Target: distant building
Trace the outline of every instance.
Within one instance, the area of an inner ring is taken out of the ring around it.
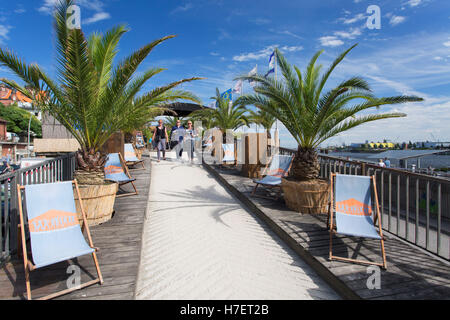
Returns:
[[[391,149],[395,148],[395,144],[390,142],[378,142],[374,143],[366,142],[364,143],[352,143],[351,142],[350,147],[354,149],[367,147],[373,149]]]
[[[378,142],[376,143],[368,143],[368,144],[370,148],[379,149],[388,149],[395,148],[395,144],[390,142]]]
[[[3,84],[0,84],[0,103],[6,106],[9,106],[15,104],[19,107],[29,112],[34,114],[41,121],[41,113],[39,112],[33,107],[32,100],[24,95],[22,93]]]
[[[13,162],[17,162],[20,156],[26,155],[26,150],[27,144],[18,142],[12,140],[8,140],[7,129],[7,121],[0,118],[0,158],[7,159]]]
[[[433,149],[441,147],[445,148],[449,148],[450,146],[450,142],[434,142],[426,141],[424,142],[416,142],[416,147],[423,148]]]

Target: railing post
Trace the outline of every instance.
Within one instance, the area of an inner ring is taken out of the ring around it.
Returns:
[[[442,193],[441,187],[441,183],[439,183],[438,186],[438,190],[437,199],[438,199],[437,203],[438,207],[437,211],[437,254],[440,255],[441,253],[441,212],[442,214],[441,207],[441,191]]]
[[[17,184],[21,184],[20,178],[21,174],[20,172],[15,172],[13,179],[11,179],[10,188],[10,207],[9,214],[10,218],[9,219],[10,223],[9,236],[9,249],[11,255],[17,252],[18,236],[18,213]],[[5,193],[5,199],[7,198]]]

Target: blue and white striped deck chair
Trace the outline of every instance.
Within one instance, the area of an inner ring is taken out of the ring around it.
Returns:
[[[267,188],[279,188],[279,193],[281,192],[281,187],[282,177],[288,176],[290,169],[292,165],[293,155],[277,155],[272,156],[270,163],[270,167],[266,166],[262,174],[264,178],[260,179],[255,179],[253,180],[256,184],[251,195],[255,195],[257,187],[261,185]],[[280,193],[278,198],[281,196]]]
[[[132,178],[124,161],[120,153],[112,153],[108,154],[104,169],[105,173],[105,180],[113,181],[118,183],[120,188],[123,185],[130,183],[133,187],[135,192],[124,193],[122,194],[118,194],[117,197],[121,197],[126,196],[135,195],[139,194],[133,182],[137,179]]]
[[[203,144],[203,148],[212,148],[213,145],[212,136],[209,136],[209,137],[205,139]]]
[[[222,160],[224,162],[233,162],[233,164],[236,160],[235,155],[235,151],[234,144],[222,144],[222,147],[224,152],[224,156]]]
[[[133,166],[140,163],[142,164],[142,169],[145,169],[144,162],[144,160],[139,160],[136,155],[134,148],[132,144],[124,144],[124,159],[126,164],[132,166]]]
[[[49,299],[98,283],[102,285],[103,281],[96,254],[96,249],[93,244],[82,202],[79,200],[83,219],[83,228],[86,232],[88,243],[84,237],[79,223],[75,204],[73,184],[79,199],[81,198],[76,180],[72,181],[21,186],[17,185],[19,206],[21,233],[21,238],[25,271],[27,298],[31,301],[31,290],[29,272],[37,269],[85,255],[91,254],[98,274],[98,278],[77,286],[48,295],[39,299]],[[25,234],[25,221],[23,206],[25,207],[28,221],[27,226],[30,236],[32,259],[28,258]],[[26,201],[22,202],[22,190]]]
[[[329,219],[330,223],[328,227],[330,232],[329,260],[336,260],[381,266],[386,270],[386,258],[384,246],[384,240],[381,227],[377,228],[375,226],[377,219],[381,226],[378,198],[376,190],[376,184],[374,176],[357,176],[353,175],[331,174],[331,204],[329,207]],[[349,236],[380,240],[383,263],[378,263],[367,261],[334,256],[333,257],[332,250],[333,233]],[[333,206],[336,217],[336,231],[333,224],[333,212],[330,211]],[[375,202],[375,214],[372,208],[372,191],[373,191]]]

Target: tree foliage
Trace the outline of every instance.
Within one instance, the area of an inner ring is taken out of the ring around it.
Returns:
[[[70,29],[65,25],[68,17],[67,9],[74,4],[74,0],[60,0],[56,5],[54,13],[54,25],[56,37],[56,47],[57,67],[56,76],[53,80],[37,64],[27,64],[12,51],[0,48],[0,66],[7,68],[21,79],[27,86],[22,86],[14,81],[7,79],[0,80],[18,90],[31,99],[41,110],[46,111],[62,124],[79,142],[82,149],[78,157],[79,166],[84,170],[102,171],[105,155],[101,155],[99,151],[102,146],[112,134],[118,131],[140,128],[159,112],[161,113],[163,105],[180,100],[188,100],[200,103],[199,99],[191,93],[177,89],[180,84],[200,79],[196,77],[176,81],[161,87],[155,88],[145,93],[141,93],[149,80],[166,69],[155,67],[137,73],[138,69],[154,48],[163,42],[176,36],[170,35],[149,43],[135,51],[118,63],[114,64],[118,49],[119,42],[128,29],[122,25],[114,27],[105,33],[94,33],[87,39],[81,29]],[[35,93],[45,91],[45,95]]]
[[[30,117],[32,118],[31,121],[30,129],[38,138],[42,137],[42,125],[40,121],[33,115],[27,111],[21,108],[16,105],[5,106],[0,103],[0,118],[8,121],[7,126],[8,132],[12,132],[18,134],[27,133]]]

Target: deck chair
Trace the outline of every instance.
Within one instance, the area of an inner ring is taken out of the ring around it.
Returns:
[[[145,169],[144,162],[144,160],[139,160],[136,155],[135,151],[132,144],[124,144],[124,149],[125,157],[124,155],[125,162],[127,166],[133,166],[140,163],[141,165],[142,163],[142,168],[141,170]]]
[[[32,300],[29,273],[40,268],[85,255],[91,254],[97,271],[98,278],[87,282],[74,288],[70,288],[39,298],[40,301],[54,298],[97,283],[103,284],[103,280],[96,255],[97,248],[94,248],[82,202],[80,201],[80,205],[83,221],[83,230],[79,224],[75,203],[73,185],[74,185],[79,199],[81,199],[77,181],[62,182],[21,186],[17,185],[20,220],[21,245],[23,254],[27,295],[27,299]],[[22,198],[22,191],[24,192],[26,213],[28,222],[27,226],[30,236],[32,259],[28,257],[25,234],[25,222]],[[88,242],[87,244],[82,231],[86,231]]]
[[[112,153],[108,155],[107,160],[105,164],[105,180],[116,182],[119,184],[119,188],[124,185],[130,183],[133,187],[135,192],[133,192],[122,194],[118,194],[117,197],[129,196],[139,194],[133,182],[137,179],[132,178],[124,161],[120,153]]]
[[[236,163],[235,152],[234,144],[222,144],[222,147],[224,151],[224,156],[222,160],[224,162],[231,162]]]
[[[331,202],[329,207],[328,218],[329,222],[328,227],[330,233],[329,260],[338,260],[363,264],[376,265],[386,269],[386,257],[380,217],[379,205],[374,176],[357,176],[353,175],[331,174]],[[341,234],[349,236],[375,239],[380,240],[382,258],[383,262],[378,264],[374,262],[334,256],[332,252],[333,234]],[[371,189],[373,190],[376,214],[374,214],[372,208],[372,198]],[[334,210],[336,217],[336,229],[333,224]],[[375,226],[378,219],[379,225],[378,231]]]
[[[252,181],[256,184],[251,195],[254,196],[259,185],[263,186],[267,188],[279,188],[279,195],[277,198],[278,200],[281,196],[281,187],[282,177],[286,177],[289,173],[292,163],[294,156],[290,155],[277,155],[272,156],[270,163],[270,168],[267,164],[262,174],[264,178],[260,179],[255,179]]]
[[[213,143],[212,138],[212,136],[210,136],[204,140],[202,147],[204,148],[208,148],[212,147]]]

